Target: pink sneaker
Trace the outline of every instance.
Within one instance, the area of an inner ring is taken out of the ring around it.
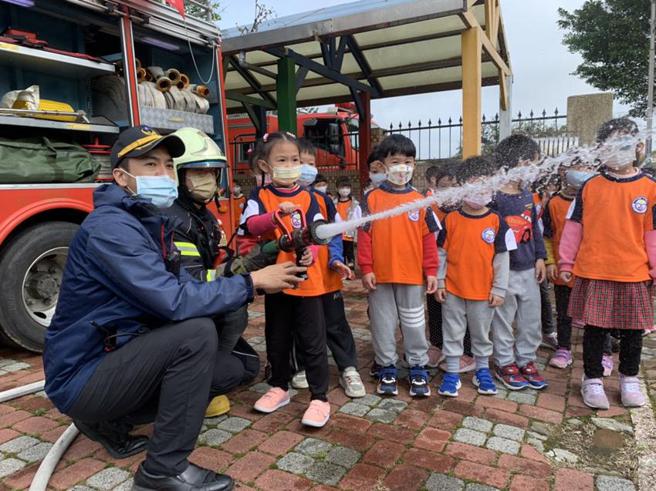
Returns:
[[[557,368],[564,369],[570,366],[573,362],[572,358],[572,354],[570,350],[563,348],[558,348],[553,356],[549,361],[549,365]]]
[[[584,403],[589,407],[595,409],[609,409],[609,402],[604,390],[603,381],[601,378],[594,378],[588,379],[584,376],[582,381],[581,392]]]
[[[611,354],[603,354],[602,358],[603,374],[604,377],[608,377],[611,376],[613,370],[614,364],[614,362]]]
[[[474,371],[476,367],[475,359],[466,355],[463,355],[460,359],[460,364],[458,373],[464,373]],[[446,360],[440,362],[439,367],[443,372],[448,372]]]
[[[626,376],[620,373],[620,380],[621,400],[624,407],[641,407],[645,405],[646,401],[644,394],[642,392],[638,378],[634,376]]]
[[[312,400],[309,406],[305,412],[302,419],[302,424],[313,427],[320,428],[326,424],[330,417],[330,403],[319,400]]]
[[[440,349],[434,346],[430,346],[428,350],[428,357],[429,359],[426,365],[431,368],[437,368],[444,359],[444,355]]]
[[[254,409],[263,413],[271,413],[286,405],[290,402],[289,392],[277,387],[272,387],[261,397],[254,403]]]

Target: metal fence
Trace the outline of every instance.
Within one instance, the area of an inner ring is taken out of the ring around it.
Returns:
[[[456,120],[450,117],[444,121],[439,117],[435,123],[432,118],[425,122],[421,121],[393,124],[386,131],[390,134],[402,134],[413,140],[417,149],[417,160],[424,160],[440,159],[460,156],[462,152],[463,136],[463,122],[461,116]],[[545,154],[553,155],[561,152],[574,145],[578,144],[578,139],[567,133],[566,116],[555,109],[551,115],[545,110],[536,115],[532,109],[527,116],[519,112],[516,117],[512,119],[512,132],[523,132],[535,138],[540,144]],[[492,118],[482,116],[482,135],[483,153],[489,153],[498,142],[500,133],[500,124],[499,115],[497,114]]]

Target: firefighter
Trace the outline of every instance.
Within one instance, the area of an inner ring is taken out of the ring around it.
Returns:
[[[46,335],[44,357],[47,395],[61,412],[72,417],[78,429],[88,437],[101,443],[114,458],[124,458],[149,449],[134,478],[134,490],[230,490],[234,484],[231,478],[189,463],[187,458],[193,449],[202,425],[208,402],[225,382],[224,365],[233,355],[218,350],[218,339],[213,317],[235,310],[251,301],[257,290],[277,292],[298,284],[297,274],[307,270],[291,263],[271,266],[251,273],[205,282],[194,279],[180,266],[180,252],[172,244],[173,233],[169,219],[160,214],[160,210],[171,206],[177,195],[173,158],[184,154],[184,144],[178,136],[163,137],[149,127],[126,128],[118,137],[111,154],[113,183],[99,186],[94,193],[94,210],[81,225],[70,246],[56,311]],[[128,434],[133,425],[151,422],[155,423],[150,440]]]

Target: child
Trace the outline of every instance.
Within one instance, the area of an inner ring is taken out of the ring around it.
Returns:
[[[316,177],[313,185],[312,186],[313,189],[328,196],[328,181],[326,177],[322,174],[318,173]]]
[[[333,237],[328,247],[320,247],[317,260],[322,270],[324,293],[321,297],[326,326],[327,344],[332,354],[340,373],[339,382],[348,397],[356,398],[366,396],[366,391],[357,369],[357,356],[355,342],[344,309],[344,303],[341,291],[342,287],[342,277],[352,279],[354,273],[344,264],[341,236]],[[333,201],[315,187],[311,190],[319,206],[321,214],[330,221],[341,221]],[[313,144],[305,139],[299,139],[300,157],[304,165],[310,166],[316,169],[316,150]],[[292,387],[297,388],[308,388],[305,371],[301,370],[296,373],[292,379]],[[304,366],[301,352],[299,351],[296,361],[299,368]],[[316,179],[320,184],[319,178],[316,174]],[[306,171],[308,175],[313,173]]]
[[[641,390],[638,376],[642,346],[642,332],[653,324],[653,306],[650,295],[650,285],[656,274],[656,233],[655,228],[656,182],[635,167],[641,148],[636,146],[634,137],[629,136],[624,142],[621,137],[606,142],[601,158],[605,170],[584,183],[568,215],[559,249],[561,280],[568,282],[575,276],[568,314],[585,325],[583,344],[584,374],[581,391],[585,404],[594,409],[609,409],[609,402],[604,390],[602,358],[604,341],[609,330],[614,329],[620,336],[620,388],[622,404],[626,407],[638,407],[645,404],[645,397]]]
[[[369,311],[376,364],[380,365],[377,393],[387,395],[398,395],[396,362],[398,361],[395,337],[397,325],[400,321],[406,361],[410,364],[410,396],[429,396],[428,373],[425,367],[428,360],[423,301],[423,285],[425,280],[427,293],[435,293],[437,286],[437,250],[434,233],[440,227],[430,209],[420,209],[369,223],[358,231],[358,261],[363,273],[362,283],[369,293]],[[394,208],[400,205],[424,198],[409,185],[415,166],[416,149],[412,141],[401,135],[390,135],[379,144],[379,150],[388,179],[365,196],[363,206],[367,213],[374,213]]]
[[[369,156],[368,155],[367,163],[369,170],[369,182],[363,191],[363,195],[380,186],[386,179],[386,175],[384,166],[382,162],[382,159],[379,154],[378,146],[375,146]]]
[[[440,395],[456,397],[461,384],[459,374],[465,333],[468,328],[472,338],[471,348],[474,354],[476,368],[473,381],[480,394],[493,395],[498,392],[489,369],[489,358],[492,354],[493,346],[490,337],[490,328],[496,307],[502,305],[508,285],[509,267],[508,250],[515,248],[514,237],[502,218],[486,206],[491,200],[491,192],[481,191],[464,196],[461,209],[447,213],[438,236],[439,256],[438,288],[434,298],[442,304],[443,328],[443,353],[446,358],[447,369],[438,391]],[[475,184],[495,172],[493,163],[485,157],[473,157],[466,160],[456,171],[457,183]]]
[[[442,305],[436,300],[434,295],[426,295],[427,303],[430,345],[428,366],[433,368],[439,366],[446,372],[446,365],[442,351],[443,344],[442,323]],[[433,196],[438,190],[456,186],[455,174],[462,161],[455,159],[450,159],[438,166],[432,166],[427,169],[425,175],[428,187],[424,196]],[[468,328],[465,333],[464,344],[464,353],[461,358],[458,373],[470,372],[476,368],[471,351],[471,341]],[[436,205],[430,206],[440,222],[444,219],[447,213],[457,208],[453,206],[441,206]]]
[[[305,250],[300,259],[300,264],[308,266],[307,279],[300,283],[299,287],[276,294],[267,294],[265,298],[265,334],[268,360],[271,366],[271,376],[269,380],[272,388],[255,403],[254,408],[259,412],[270,413],[289,403],[288,383],[291,376],[289,360],[294,336],[303,355],[311,394],[311,403],[303,415],[302,424],[314,427],[323,427],[330,417],[330,405],[327,401],[328,371],[325,323],[321,299],[323,291],[322,271],[315,260],[316,248],[311,246]],[[255,152],[257,165],[263,174],[271,177],[271,184],[254,190],[247,203],[242,219],[244,233],[264,241],[280,237],[281,231],[276,228],[273,219],[274,212],[281,210],[287,227],[300,228],[301,218],[295,210],[299,207],[305,215],[308,224],[321,217],[318,205],[312,194],[296,184],[301,175],[300,152],[296,138],[288,133],[273,133],[264,135]],[[278,262],[297,261],[296,254],[281,251],[278,255]]]
[[[549,200],[545,208],[543,217],[545,246],[547,251],[547,277],[554,285],[557,319],[557,350],[549,362],[551,366],[563,369],[569,367],[573,360],[571,350],[571,336],[572,320],[567,313],[573,280],[567,283],[560,280],[557,265],[560,259],[558,251],[567,213],[578,191],[585,182],[594,175],[590,167],[576,157],[564,174],[564,183],[560,191]]]
[[[545,266],[546,252],[532,194],[516,180],[502,186],[495,196],[492,208],[502,216],[516,237],[517,249],[510,252],[510,266],[509,285],[504,304],[496,309],[492,325],[495,365],[495,375],[509,390],[520,390],[525,388],[544,389],[548,385],[535,366],[536,353],[541,341],[541,302],[539,285],[545,278]],[[498,166],[516,167],[530,164],[539,158],[539,145],[526,135],[516,134],[501,141],[495,151],[495,159]],[[515,321],[517,326],[515,335],[512,328]]]
[[[351,192],[352,192],[350,180],[347,176],[341,176],[337,181],[336,185],[338,193],[338,199],[336,205],[338,213],[343,221],[361,218],[362,214],[358,201],[353,198]],[[344,257],[349,267],[354,269],[355,263],[354,247],[355,241],[355,237],[356,229],[345,231],[343,237],[343,243]]]

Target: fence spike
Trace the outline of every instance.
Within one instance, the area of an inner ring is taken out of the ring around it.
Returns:
[[[432,124],[432,122],[430,118],[429,118],[428,122],[428,126],[431,126]]]
[[[398,127],[400,129],[402,129],[402,124],[400,121]]]
[[[534,113],[532,109],[531,110],[529,114],[530,118],[533,118],[534,117]]]
[[[420,128],[422,127],[422,123],[420,119],[418,122],[418,127]]]
[[[518,119],[522,119],[522,114],[520,110],[518,113]]]
[[[393,129],[393,125],[394,124],[390,123],[390,131],[394,130]]]
[[[408,126],[407,124],[408,128],[411,128],[411,121],[408,121]]]
[[[438,125],[442,125],[442,123],[441,118],[438,118]]]
[[[495,115],[495,122],[498,122],[499,120],[499,115],[497,112]]]
[[[448,122],[449,125],[452,124],[452,119],[453,118],[449,117]]]
[[[543,109],[542,114],[543,117],[546,117],[546,109]]]
[[[558,108],[555,108],[554,113],[555,116],[558,116],[559,113]]]
[[[459,123],[461,124],[463,123],[463,119],[461,115],[459,118]]]
[[[485,123],[486,119],[486,117],[483,113],[482,118],[482,122]]]

